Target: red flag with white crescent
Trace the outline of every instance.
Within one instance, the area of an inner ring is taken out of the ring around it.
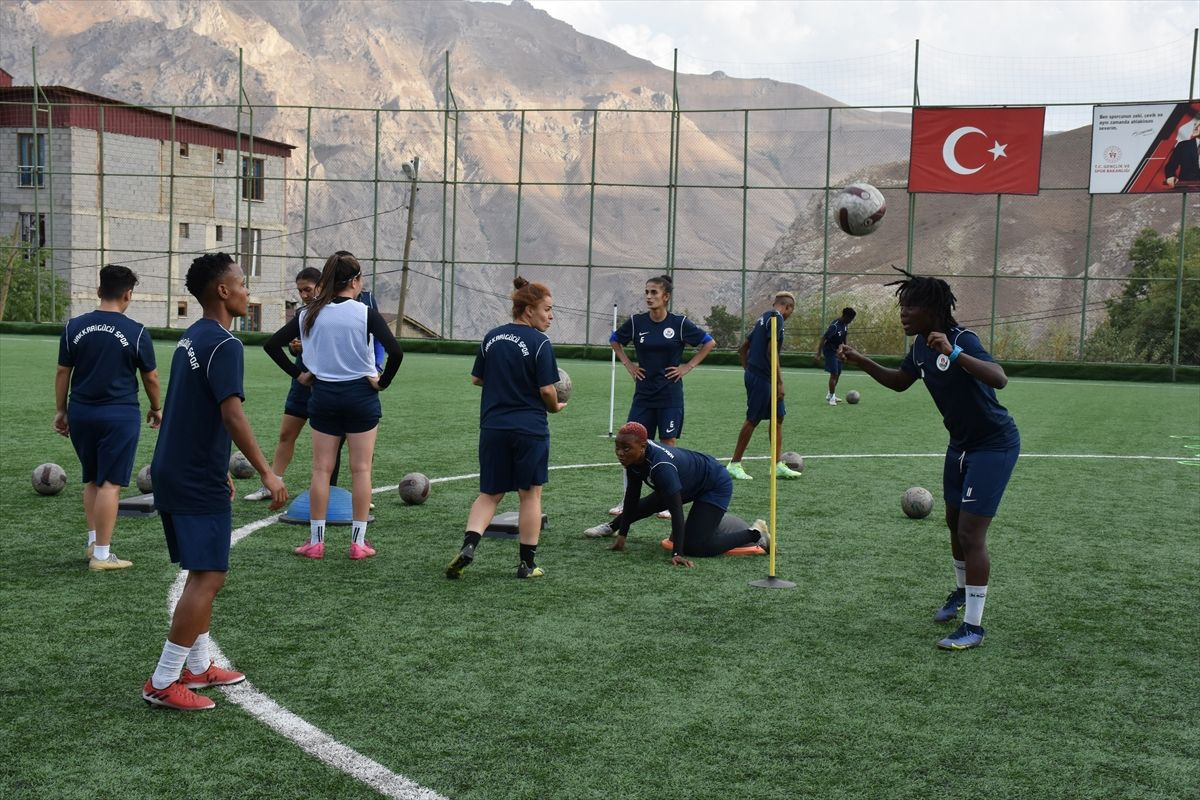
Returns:
[[[913,114],[908,192],[981,194],[1038,194],[1045,108],[958,108],[915,108]]]

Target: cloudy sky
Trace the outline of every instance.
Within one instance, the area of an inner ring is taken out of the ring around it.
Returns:
[[[668,69],[678,47],[681,71],[707,74],[717,69],[736,77],[768,77],[800,83],[854,105],[907,104],[912,99],[915,40],[921,40],[919,89],[922,103],[1081,103],[1184,99],[1188,90],[1194,28],[1200,26],[1200,0],[1169,0],[1138,2],[1040,1],[947,2],[940,0],[843,0],[835,2],[772,0],[531,0],[532,4],[585,33],[610,42]]]

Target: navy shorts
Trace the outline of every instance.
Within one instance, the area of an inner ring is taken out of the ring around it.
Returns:
[[[658,440],[665,439],[676,439],[681,435],[684,421],[684,409],[680,407],[658,408],[648,408],[641,405],[635,400],[631,406],[627,421],[640,423],[646,428],[649,438]]]
[[[706,488],[703,493],[696,497],[694,501],[701,501],[717,507],[723,511],[728,510],[733,494],[733,479],[725,469],[721,469],[715,476],[717,485]]]
[[[314,382],[308,406],[308,414],[311,427],[318,432],[334,436],[366,432],[376,427],[382,414],[379,394],[365,377],[343,382],[330,382],[318,380]]]
[[[284,414],[303,419],[308,419],[309,415],[308,405],[311,397],[311,388],[303,385],[293,378],[285,403]]]
[[[744,374],[744,381],[747,397],[747,407],[746,420],[750,422],[757,422],[771,419],[770,403],[775,394],[769,377],[764,377],[747,369]],[[785,402],[781,398],[777,404],[777,419],[782,420],[786,414]]]
[[[1003,450],[981,450],[966,452],[952,446],[948,448],[944,464],[943,479],[943,494],[946,505],[985,517],[995,516],[1005,489],[1017,461],[1020,449],[1019,444]]]
[[[839,375],[843,368],[843,363],[834,355],[824,354],[824,361],[825,363],[824,370],[833,375]]]
[[[179,514],[160,511],[165,536],[171,561],[190,571],[228,571],[232,529],[232,512],[231,507],[220,512],[208,514]]]
[[[138,405],[92,405],[81,403],[69,403],[68,410],[71,441],[82,467],[82,483],[108,484],[123,486],[129,485],[140,432],[140,410]]]
[[[549,435],[539,436],[520,431],[481,429],[479,441],[480,491],[486,494],[496,494],[543,485],[548,483]]]

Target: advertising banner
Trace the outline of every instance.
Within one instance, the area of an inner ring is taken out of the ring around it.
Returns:
[[[1094,194],[1200,191],[1200,102],[1169,104],[1148,104],[1093,107],[1090,192]]]

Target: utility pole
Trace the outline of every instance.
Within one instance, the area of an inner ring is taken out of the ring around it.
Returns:
[[[414,156],[411,161],[402,164],[403,171],[410,183],[410,194],[406,232],[402,261],[402,273],[398,309],[395,328],[395,334],[398,339],[401,337],[404,319],[409,269],[409,261],[413,232],[415,209],[418,187],[419,156]]]

